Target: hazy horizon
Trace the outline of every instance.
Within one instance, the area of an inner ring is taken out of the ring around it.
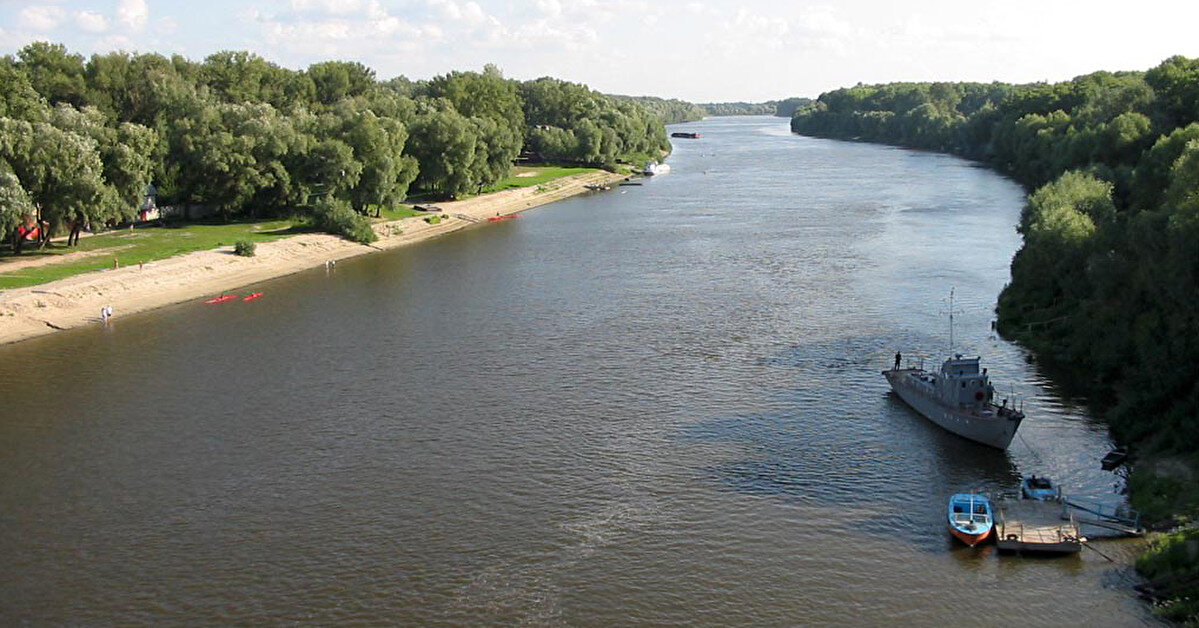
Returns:
[[[939,80],[1019,83],[1064,80],[1094,71],[1147,70],[1171,55],[1199,56],[1199,40],[1188,31],[1199,15],[1199,6],[1151,0],[1132,9],[1112,2],[1012,2],[997,6],[966,6],[941,0],[900,5],[873,0],[771,4],[749,0],[722,2],[618,0],[536,0],[528,3],[499,0],[291,0],[284,2],[213,0],[202,5],[151,0],[80,1],[76,0],[0,0],[0,53],[11,54],[33,40],[55,41],[84,56],[116,50],[180,54],[197,61],[220,50],[247,50],[288,68],[301,69],[321,60],[356,60],[374,69],[381,80],[401,75],[417,80],[456,70],[477,70],[492,62],[510,77],[524,80],[547,75],[584,84],[606,93],[677,98],[693,102],[768,101],[796,96],[815,97],[827,90],[863,83]]]

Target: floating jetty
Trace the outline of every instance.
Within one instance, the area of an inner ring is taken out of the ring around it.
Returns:
[[[1081,536],[1077,522],[1072,514],[1060,502],[1011,499],[996,502],[995,536],[997,548],[1000,552],[1049,555],[1078,554],[1085,539]]]
[[[1146,532],[1145,528],[1141,525],[1139,513],[1124,506],[1114,508],[1080,501],[1069,498],[1063,497],[1062,502],[1063,506],[1071,511],[1076,523],[1080,525],[1092,526],[1104,529],[1117,534],[1107,536],[1118,536],[1139,537],[1144,536]]]

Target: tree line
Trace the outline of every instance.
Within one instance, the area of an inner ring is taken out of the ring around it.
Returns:
[[[666,99],[650,96],[634,96],[612,95],[616,99],[635,103],[655,114],[665,124],[673,124],[701,120],[707,115],[704,109],[696,104],[676,99]]]
[[[666,124],[696,121],[711,116],[753,115],[770,115],[791,118],[797,109],[812,102],[811,99],[798,97],[760,103],[737,102],[696,104],[676,99],[668,99],[646,96],[612,96],[618,99],[637,103],[655,114]]]
[[[798,108],[811,102],[812,99],[795,97],[782,100],[758,103],[740,102],[712,103],[702,103],[698,105],[708,116],[762,115],[768,115],[784,117],[791,117]]]
[[[28,242],[42,244],[65,229],[73,241],[85,226],[111,225],[132,219],[149,183],[154,183],[162,204],[199,204],[215,207],[228,219],[305,212],[342,232],[369,238],[366,216],[416,193],[448,198],[479,192],[507,175],[516,157],[613,168],[670,150],[660,117],[641,104],[606,96],[581,85],[550,78],[522,82],[504,78],[493,65],[480,72],[454,72],[425,81],[378,80],[373,70],[357,62],[327,61],[297,71],[284,68],[246,51],[219,52],[198,63],[177,55],[111,53],[84,58],[59,44],[36,42],[0,59],[0,232],[18,250]]]
[[[1098,72],[1055,84],[901,83],[852,87],[828,92],[795,113],[791,129],[805,135],[879,142],[952,153],[988,163],[1032,189],[1018,227],[1024,243],[1012,261],[1012,280],[999,297],[1000,332],[1024,342],[1041,358],[1069,374],[1088,394],[1103,401],[1113,434],[1122,441],[1158,451],[1193,452],[1199,444],[1199,126],[1199,60],[1175,56],[1144,72]]]

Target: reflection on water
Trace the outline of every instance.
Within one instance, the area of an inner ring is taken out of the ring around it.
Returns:
[[[941,155],[791,136],[780,118],[738,118],[686,124],[704,139],[679,143],[670,174],[633,186],[532,210],[525,218],[255,286],[265,298],[224,308],[193,303],[1,349],[0,550],[8,562],[0,580],[0,623],[274,623],[283,622],[615,624],[936,624],[948,622],[1111,625],[1150,621],[1129,590],[1134,543],[1104,543],[1115,564],[1090,553],[1057,562],[1000,558],[990,549],[957,547],[944,531],[944,499],[957,490],[1014,488],[1021,473],[1051,475],[1075,495],[1116,504],[1115,477],[1097,469],[1107,437],[1078,404],[1060,398],[1018,348],[989,334],[994,300],[1008,276],[1022,194],[1016,185],[969,163]],[[1024,402],[1030,418],[1006,453],[964,441],[931,425],[893,396],[880,375],[897,349],[933,367],[948,350],[944,298],[953,286],[960,300],[956,351],[981,354],[1001,391]]]

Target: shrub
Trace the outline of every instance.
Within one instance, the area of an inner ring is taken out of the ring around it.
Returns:
[[[371,227],[369,218],[354,211],[346,201],[335,199],[318,202],[313,209],[313,216],[316,226],[320,229],[329,233],[342,236],[352,241],[365,244],[375,241],[378,236]]]
[[[427,223],[433,225],[440,223],[443,216],[435,214],[435,215],[426,216],[423,220]]]
[[[236,255],[246,257],[251,257],[255,255],[256,245],[253,241],[243,239],[236,242],[234,246],[234,251]]]

